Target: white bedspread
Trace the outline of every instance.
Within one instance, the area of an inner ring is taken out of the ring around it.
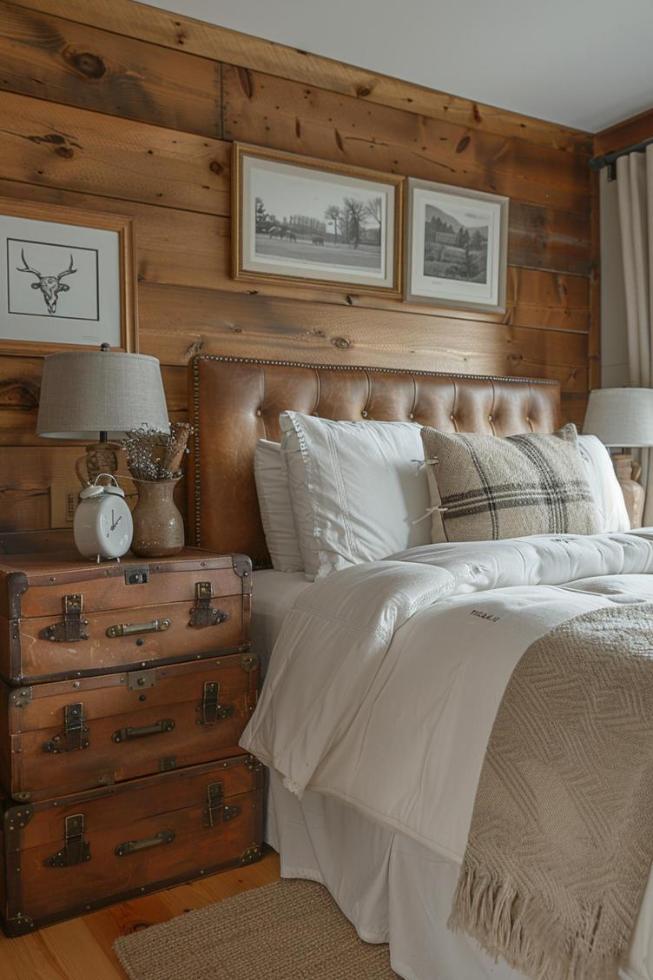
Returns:
[[[636,533],[532,538],[498,542],[435,545],[412,550],[391,560],[356,566],[336,573],[304,590],[297,598],[279,634],[259,705],[240,744],[282,774],[285,785],[299,796],[307,787],[344,801],[384,825],[401,831],[445,857],[461,860],[465,847],[479,774],[494,718],[511,672],[528,646],[552,627],[573,616],[616,602],[653,601],[653,529]]]
[[[521,655],[539,636],[569,617],[616,602],[653,601],[653,531],[623,534],[544,537],[485,543],[434,545],[408,551],[399,559],[359,565],[335,573],[301,593],[285,620],[276,645],[260,703],[240,744],[283,775],[286,786],[299,795],[307,787],[334,795],[388,825],[409,835],[447,857],[463,858],[478,778],[490,732],[506,684]]]

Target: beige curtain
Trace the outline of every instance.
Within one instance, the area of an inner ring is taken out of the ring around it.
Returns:
[[[637,387],[653,387],[653,144],[644,152],[634,152],[617,159],[617,184],[626,303],[626,321],[630,384]],[[643,524],[647,526],[653,525],[653,452],[646,450],[641,454],[642,480],[647,490]]]

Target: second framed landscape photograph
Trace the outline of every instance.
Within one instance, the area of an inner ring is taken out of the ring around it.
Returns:
[[[403,177],[241,144],[235,144],[233,163],[233,278],[306,282],[400,296],[402,267],[401,245]]]
[[[499,312],[505,311],[509,198],[432,182],[408,179],[405,299],[411,302],[428,302],[437,306]]]

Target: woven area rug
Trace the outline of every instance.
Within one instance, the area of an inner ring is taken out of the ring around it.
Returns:
[[[113,946],[130,980],[296,980],[397,980],[397,975],[391,970],[387,945],[372,945],[363,943],[323,886],[309,881],[289,880],[255,889],[119,939]]]

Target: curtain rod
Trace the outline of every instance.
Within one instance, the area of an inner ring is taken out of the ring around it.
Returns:
[[[589,163],[590,169],[598,171],[607,166],[613,170],[617,159],[633,152],[643,152],[649,145],[653,144],[653,137],[620,150],[592,158]]]

